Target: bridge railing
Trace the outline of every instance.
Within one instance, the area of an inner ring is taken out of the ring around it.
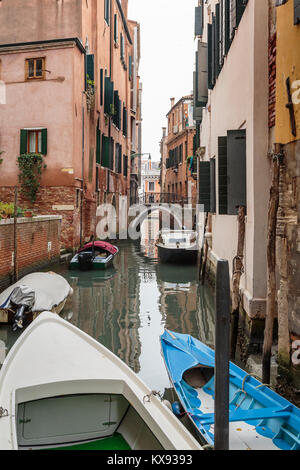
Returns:
[[[141,204],[145,205],[150,204],[179,204],[183,205],[188,203],[188,199],[187,198],[183,198],[180,194],[172,193],[156,193],[152,192],[154,193],[146,193],[140,197],[138,202]]]

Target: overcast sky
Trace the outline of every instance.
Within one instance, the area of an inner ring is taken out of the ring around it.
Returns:
[[[129,18],[138,21],[141,26],[141,62],[139,71],[143,85],[143,126],[142,145],[144,153],[151,153],[153,160],[160,160],[159,145],[162,134],[162,127],[167,125],[166,115],[170,108],[170,98],[174,97],[176,101],[183,96],[191,93],[193,88],[193,75],[196,47],[196,43],[194,39],[194,13],[197,0],[129,0]]]

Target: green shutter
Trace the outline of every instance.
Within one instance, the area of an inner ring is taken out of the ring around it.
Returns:
[[[203,6],[201,5],[197,7],[195,7],[195,36],[202,36],[203,32]]]
[[[227,213],[231,215],[236,215],[238,212],[238,207],[242,206],[246,207],[247,203],[246,184],[246,130],[243,129],[239,130],[227,131],[227,192],[228,208]]]
[[[114,149],[115,151],[114,144],[114,140],[113,138],[109,138],[109,168],[112,170],[114,170]]]
[[[115,14],[114,17],[114,42],[117,43],[118,41],[118,21],[117,14]]]
[[[99,189],[99,169],[100,168],[96,167],[96,180],[95,185],[96,183],[96,188],[95,188],[97,192]]]
[[[231,42],[230,35],[230,0],[225,0],[225,4],[224,21],[224,32],[225,50],[225,54],[226,56],[228,52],[230,47]]]
[[[199,204],[204,206],[204,212],[209,212],[210,210],[210,162],[199,162]]]
[[[47,129],[45,128],[46,129],[42,129],[41,134],[42,132],[42,138],[41,151],[42,155],[47,155]]]
[[[105,0],[105,20],[109,26],[110,23],[110,0]]]
[[[87,89],[87,56],[85,53],[84,58],[84,88],[86,92]]]
[[[236,0],[236,22],[237,28],[239,24],[243,15],[244,11],[246,7],[247,1],[243,0]]]
[[[101,165],[104,167],[109,168],[109,138],[104,135],[102,135],[102,152]]]
[[[127,125],[128,127],[127,120],[127,110],[124,103],[123,104],[123,134],[126,138],[127,134]]]
[[[28,131],[24,129],[21,129],[20,134],[20,155],[27,153],[28,147]]]
[[[103,104],[103,69],[100,69],[100,106],[104,105]]]
[[[220,5],[216,4],[215,25],[215,31],[214,29],[215,35],[215,39],[214,43],[215,49],[214,55],[215,61],[215,73],[216,79],[219,75],[220,71],[220,50],[219,46],[220,26]]]
[[[133,56],[129,55],[129,80],[133,79],[132,78],[132,57]]]
[[[115,91],[114,94],[114,107],[115,113],[113,117],[113,121],[117,128],[120,129],[121,127],[121,102],[119,98],[119,94],[118,91]]]
[[[101,134],[100,129],[97,128],[96,133],[96,163],[100,164],[101,162]]]
[[[110,77],[106,77],[105,80],[105,87],[104,106],[104,112],[107,114],[111,114],[111,105],[113,104],[114,94],[114,82],[111,81]]]
[[[128,158],[125,154],[123,157],[123,174],[126,178],[128,174]]]
[[[214,158],[210,160],[210,212],[215,214],[216,210],[216,163],[215,158]]]
[[[208,23],[208,89],[213,89],[214,85],[213,80],[213,36],[212,25]]]
[[[227,137],[218,137],[218,173],[219,189],[218,187],[219,193],[219,214],[227,214],[227,209],[228,205],[227,198]]]

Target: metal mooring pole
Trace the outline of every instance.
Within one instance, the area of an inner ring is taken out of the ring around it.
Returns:
[[[229,450],[229,370],[230,348],[230,292],[229,269],[228,261],[224,260],[219,260],[217,264],[216,285],[216,303],[215,336],[215,416],[214,439],[214,450]]]
[[[14,267],[13,274],[13,281],[14,283],[18,281],[18,247],[17,218],[17,213],[18,207],[17,209],[18,203],[18,188],[16,185],[15,189],[14,202],[14,262],[13,269]]]

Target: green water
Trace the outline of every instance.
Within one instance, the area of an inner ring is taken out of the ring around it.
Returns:
[[[64,276],[75,290],[62,313],[63,317],[96,339],[112,351],[135,371],[147,384],[152,389],[164,393],[170,386],[168,378],[160,351],[159,336],[163,333],[164,328],[193,335],[210,346],[214,344],[214,302],[212,293],[209,288],[200,287],[197,278],[197,268],[193,266],[181,266],[162,264],[158,261],[155,243],[145,237],[142,243],[129,241],[116,242],[120,251],[114,262],[114,268],[104,271],[77,272],[69,270],[67,265],[57,265],[50,269]],[[0,326],[0,351],[7,353],[21,332],[13,333],[10,326]]]

